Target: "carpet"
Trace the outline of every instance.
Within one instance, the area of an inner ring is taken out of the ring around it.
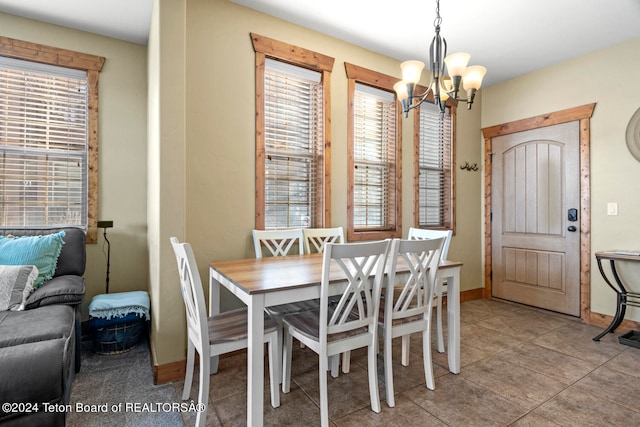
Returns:
[[[67,415],[66,427],[118,426],[165,427],[184,426],[181,411],[188,410],[177,397],[173,384],[154,385],[152,366],[148,341],[145,336],[137,346],[125,353],[104,355],[96,354],[91,350],[92,342],[83,337],[81,358],[82,366],[73,383],[70,401],[71,410]]]

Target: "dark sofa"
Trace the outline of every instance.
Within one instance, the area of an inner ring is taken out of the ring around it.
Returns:
[[[72,382],[80,367],[81,318],[80,305],[84,298],[84,275],[86,261],[85,232],[78,228],[0,229],[0,235],[43,235],[55,233],[61,230],[65,231],[64,242],[53,277],[30,295],[24,311],[0,311],[0,403],[13,405],[0,409],[0,424],[4,426],[65,426],[66,412],[60,409],[69,402]]]

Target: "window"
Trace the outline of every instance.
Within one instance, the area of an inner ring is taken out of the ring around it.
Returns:
[[[454,201],[453,197],[454,177],[452,170],[454,155],[454,140],[455,106],[449,105],[444,115],[440,114],[438,107],[428,103],[424,103],[416,110],[415,117],[417,130],[415,143],[416,149],[415,157],[416,161],[415,186],[416,215],[415,222],[418,228],[439,228],[454,229]]]
[[[97,94],[98,71],[102,68],[104,58],[3,38],[0,44],[0,226],[12,228],[78,226],[87,230],[87,242],[95,242],[97,238]],[[73,64],[71,68],[59,64]]]
[[[86,72],[55,67],[8,58],[0,57],[0,195],[1,205],[0,218],[3,226],[15,227],[28,226],[65,226],[72,225],[87,226],[87,91]]]
[[[347,74],[349,81],[349,151],[348,240],[362,240],[401,237],[401,151],[399,142],[401,138],[400,113],[392,86],[397,79],[346,63]]]
[[[322,55],[252,34],[256,59],[256,229],[274,229],[308,227],[326,227],[330,225],[330,159],[329,96],[330,71],[333,65],[333,59]],[[309,58],[316,58],[315,64],[309,64]]]

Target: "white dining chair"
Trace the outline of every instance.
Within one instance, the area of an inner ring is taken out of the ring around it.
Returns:
[[[327,243],[345,243],[344,232],[343,227],[330,227],[328,228],[307,228],[303,229],[305,253],[309,254],[316,253],[323,253]],[[333,377],[337,377],[339,368],[339,355],[330,358],[329,366]],[[348,373],[350,364],[350,355],[348,351],[343,354],[343,372]],[[330,296],[330,301],[334,298]],[[301,344],[302,348],[305,345]]]
[[[380,405],[377,375],[377,321],[384,270],[390,243],[386,240],[366,243],[326,244],[323,256],[320,305],[317,309],[289,314],[283,317],[285,328],[283,391],[287,394],[290,390],[291,372],[292,336],[302,342],[319,356],[319,379],[321,426],[325,427],[329,425],[328,409],[328,384],[327,380],[328,358],[350,350],[366,347],[368,351],[368,367],[369,389],[371,408],[376,413],[380,412]],[[344,274],[346,283],[340,299],[335,305],[329,303],[331,269],[337,270]]]
[[[181,289],[186,312],[188,342],[186,371],[182,396],[182,400],[188,400],[190,392],[194,370],[196,350],[199,355],[199,386],[198,403],[204,405],[205,410],[197,413],[196,426],[205,426],[209,395],[209,376],[217,371],[217,366],[211,367],[210,362],[210,357],[247,348],[247,321],[248,317],[246,307],[227,311],[207,318],[204,294],[193,251],[189,243],[180,243],[176,237],[169,238],[177,260]],[[275,348],[277,341],[277,326],[265,313],[264,328],[264,340],[268,345],[271,400],[273,408],[280,407],[279,382],[277,375],[280,371],[277,365],[277,357],[279,353]]]
[[[389,407],[395,407],[392,360],[392,339],[399,337],[404,337],[421,331],[423,344],[423,361],[426,387],[433,390],[435,385],[434,381],[431,351],[431,314],[438,266],[443,238],[426,240],[406,240],[394,239],[391,246],[387,279],[379,317],[379,334],[383,337],[386,398]],[[408,266],[408,273],[396,276],[397,264],[399,260]],[[407,360],[402,360],[402,365],[407,367],[409,362],[407,354]]]
[[[265,256],[284,256],[297,253],[301,255],[304,254],[304,239],[302,229],[289,229],[285,230],[252,230],[255,254],[256,258],[261,258]]]
[[[273,230],[257,230],[253,229],[252,233],[256,258],[263,258],[264,255],[274,257],[295,254],[304,255],[304,237],[302,229]],[[278,341],[277,345],[278,353],[278,374],[279,384],[282,380],[281,372],[282,366],[283,328],[282,317],[287,314],[315,308],[319,305],[317,300],[307,300],[266,307],[265,310],[278,325],[277,337]]]
[[[411,227],[409,230],[408,237],[409,240],[442,238],[444,239],[440,258],[443,261],[447,259],[449,247],[452,236],[452,230],[431,230]],[[446,281],[442,279],[439,279],[435,290],[436,318],[436,324],[437,344],[438,352],[443,353],[445,350],[443,328],[442,299],[443,295],[446,295]],[[405,344],[408,352],[409,342],[406,342],[403,346],[404,348]]]
[[[343,227],[334,227],[330,228],[307,228],[303,229],[304,243],[305,253],[309,254],[314,253],[323,253],[325,245],[328,243],[345,243]]]

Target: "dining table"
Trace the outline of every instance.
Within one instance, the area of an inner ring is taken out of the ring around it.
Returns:
[[[247,426],[263,426],[264,368],[264,307],[320,298],[323,254],[306,254],[261,258],[253,258],[210,262],[209,303],[209,315],[219,314],[220,289],[222,285],[245,304],[248,310],[247,379]],[[460,371],[460,274],[462,262],[448,261],[440,261],[437,277],[447,281],[447,347],[449,371],[457,375]],[[339,269],[331,270],[330,287],[336,287],[333,292],[337,293],[344,282],[344,277]],[[408,268],[402,263],[398,261],[397,274],[408,273]],[[216,372],[218,362],[217,357],[212,357],[211,372]]]

